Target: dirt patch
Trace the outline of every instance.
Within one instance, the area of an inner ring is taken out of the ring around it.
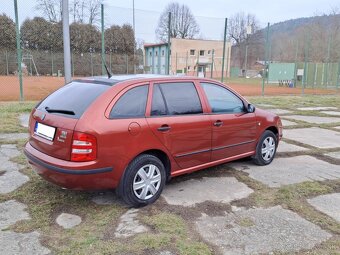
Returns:
[[[64,85],[64,77],[32,76],[34,77],[23,77],[23,86],[24,96],[25,100],[41,100],[52,92]],[[1,89],[0,101],[15,101],[19,100],[20,95],[19,82],[17,76],[0,76],[0,91]],[[230,83],[226,82],[229,86],[241,94],[247,96],[259,96],[263,93],[260,80],[258,83],[252,84]],[[301,88],[294,88],[280,87],[273,85],[265,85],[265,95],[301,95]],[[334,90],[318,89],[305,89],[304,94],[334,94],[337,92]]]

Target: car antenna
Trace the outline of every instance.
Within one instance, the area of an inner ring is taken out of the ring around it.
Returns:
[[[105,61],[104,60],[103,55],[102,57],[102,61],[106,70],[109,80],[112,76],[112,75],[107,66]]]

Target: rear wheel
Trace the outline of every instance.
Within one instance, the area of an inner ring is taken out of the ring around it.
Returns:
[[[254,157],[253,157],[255,164],[260,165],[267,165],[271,163],[275,157],[277,145],[277,138],[275,134],[271,131],[270,130],[266,130],[262,135],[257,145],[256,149],[256,153]]]
[[[152,155],[144,154],[137,157],[131,162],[127,168],[119,187],[118,193],[128,205],[135,207],[145,206],[154,202],[158,199],[164,187],[166,179],[166,175],[164,166],[162,162],[156,157]]]

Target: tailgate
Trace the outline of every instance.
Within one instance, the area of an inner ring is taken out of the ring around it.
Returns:
[[[78,120],[79,119],[75,119],[66,117],[41,111],[34,109],[30,117],[29,127],[30,135],[29,143],[36,149],[43,153],[53,157],[65,160],[70,160],[71,152],[71,146],[73,134],[74,129]]]

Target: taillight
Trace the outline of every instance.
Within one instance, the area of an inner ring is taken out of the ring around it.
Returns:
[[[97,156],[97,142],[95,136],[92,135],[79,132],[74,132],[73,137],[71,152],[71,161],[75,161],[79,162],[90,161],[95,160]]]

